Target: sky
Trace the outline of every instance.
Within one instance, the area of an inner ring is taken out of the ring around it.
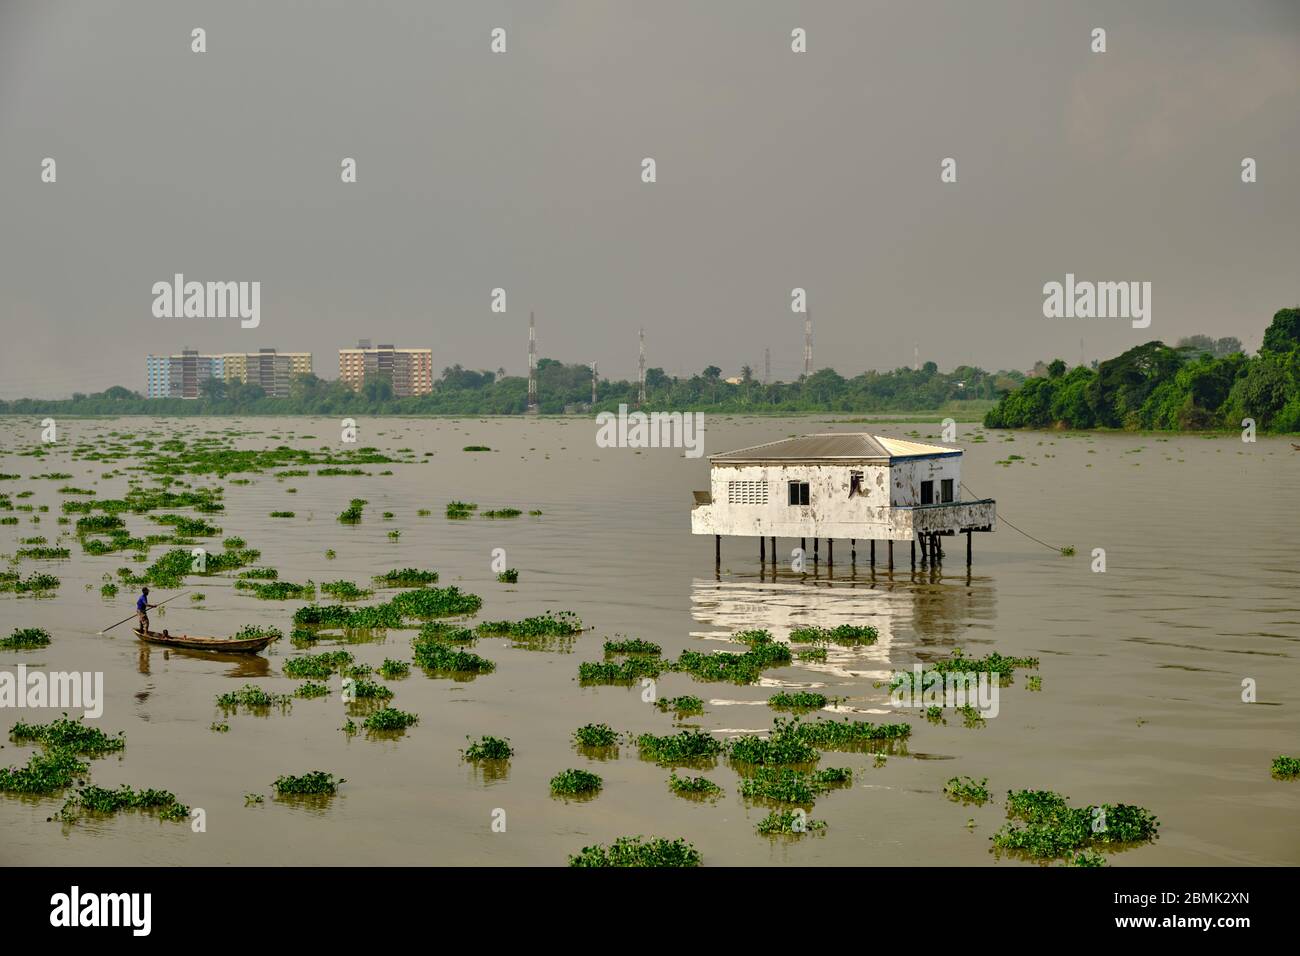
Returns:
[[[433,349],[433,365],[526,371],[528,313],[535,310],[540,356],[599,365],[603,377],[634,378],[640,327],[645,327],[648,366],[686,375],[713,364],[732,376],[745,364],[787,381],[802,370],[803,316],[791,312],[791,289],[805,288],[814,323],[814,365],[849,375],[922,361],[1024,369],[1041,359],[1105,359],[1150,339],[1235,335],[1253,350],[1276,309],[1300,304],[1300,2],[1281,0],[1103,2],[790,0],[518,0],[313,0],[0,0],[0,398],[65,396],[118,384],[143,391],[146,353],[311,350],[317,375],[338,376],[337,350],[361,339]],[[1081,280],[1151,282],[1151,326],[1137,330],[1125,319],[1044,318],[1044,286],[1071,273]],[[193,281],[260,281],[260,326],[247,330],[235,319],[155,318],[153,285],[178,273]],[[357,182],[341,182],[343,158],[356,159]],[[193,28],[206,30],[206,53],[191,52]],[[505,29],[506,53],[491,52],[492,29]],[[1242,183],[1243,158],[1256,160],[1257,182]],[[492,312],[492,289],[506,289],[506,313]],[[956,182],[941,182],[943,159],[956,159]],[[794,29],[806,30],[806,53],[791,51]],[[645,157],[656,160],[656,182],[641,181]],[[1092,52],[1094,28],[1106,30],[1106,52]],[[55,182],[42,182],[44,159],[55,159]]]

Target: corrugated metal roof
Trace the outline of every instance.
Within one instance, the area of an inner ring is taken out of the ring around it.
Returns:
[[[962,449],[952,445],[897,439],[865,433],[842,432],[814,434],[794,437],[711,456],[710,462],[727,463],[765,461],[847,460],[851,461],[874,460],[879,461],[905,457],[960,454]]]

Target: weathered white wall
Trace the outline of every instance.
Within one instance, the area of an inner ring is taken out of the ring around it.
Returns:
[[[992,509],[927,508],[923,519],[914,518],[911,506],[920,500],[920,481],[932,479],[936,482],[936,501],[940,495],[942,478],[955,480],[955,498],[960,501],[960,456],[895,461],[891,467],[883,464],[841,465],[718,465],[711,468],[712,504],[695,508],[692,513],[693,533],[750,536],[852,538],[910,540],[917,529],[942,530],[992,522]],[[760,481],[768,483],[768,504],[729,504],[728,483],[732,481]],[[809,506],[789,506],[787,486],[789,481],[807,481],[811,487]],[[849,498],[851,471],[863,471],[863,493]]]

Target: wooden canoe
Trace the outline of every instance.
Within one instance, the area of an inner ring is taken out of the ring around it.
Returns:
[[[271,636],[243,639],[219,638],[205,636],[165,634],[155,631],[144,632],[136,627],[133,631],[139,639],[152,644],[197,650],[215,651],[229,653],[255,653],[265,648],[275,638]]]

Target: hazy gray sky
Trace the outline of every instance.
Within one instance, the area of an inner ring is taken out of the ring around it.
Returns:
[[[0,396],[60,396],[119,384],[144,389],[144,356],[189,346],[211,351],[312,350],[318,375],[337,376],[337,349],[362,337],[433,348],[435,364],[525,370],[528,309],[536,309],[540,355],[599,364],[603,375],[633,376],[638,326],[646,327],[648,362],[677,374],[715,363],[730,375],[771,348],[774,376],[798,374],[803,322],[788,308],[791,287],[807,288],[815,324],[815,363],[848,374],[912,362],[913,344],[941,366],[1027,367],[1040,358],[1108,357],[1145,340],[1204,332],[1257,345],[1274,310],[1300,303],[1300,4],[1292,0],[1093,2],[774,0],[563,1],[0,0]],[[261,327],[243,331],[237,321],[153,318],[151,285],[178,272],[191,279],[261,281]],[[1070,272],[1082,279],[1151,281],[1153,324],[1143,331],[1122,320],[1045,320],[1042,286]],[[489,312],[490,289],[507,288],[509,313]],[[489,52],[491,28],[507,29],[508,53]],[[957,159],[958,183],[940,183],[940,160]],[[357,159],[358,183],[340,182],[341,158]],[[1090,53],[1091,28],[1107,29],[1107,53]],[[1259,182],[1241,183],[1240,161],[1257,159]],[[641,159],[656,158],[658,183],[641,183]],[[790,52],[792,28],[807,30],[808,53]],[[207,30],[207,53],[190,52],[192,28]],[[41,183],[42,158],[57,160],[57,183]]]

